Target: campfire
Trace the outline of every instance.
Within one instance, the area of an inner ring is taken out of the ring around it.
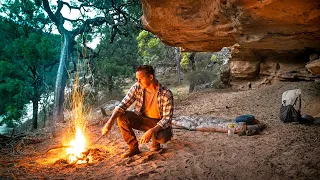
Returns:
[[[70,147],[66,149],[66,152],[68,163],[78,163],[76,164],[84,163],[89,161],[89,157],[85,157],[83,153],[86,151],[87,142],[85,133],[86,117],[89,113],[88,108],[84,106],[84,101],[85,93],[82,87],[81,85],[80,87],[78,72],[75,77],[75,79],[72,90],[72,95],[70,100],[71,116],[71,124],[70,122],[71,127],[74,131],[73,134],[73,138],[71,135],[71,141],[66,145]]]
[[[64,154],[62,159],[57,160],[54,164],[61,163],[69,165],[81,164],[86,163],[92,163],[94,159],[98,160],[102,160],[105,156],[106,152],[102,152],[101,150],[97,149],[90,149],[90,145],[88,143],[88,137],[85,132],[85,128],[88,120],[86,120],[90,113],[88,107],[85,107],[84,101],[85,93],[82,88],[79,84],[79,79],[77,74],[73,85],[72,94],[70,101],[70,106],[71,110],[70,117],[70,126],[69,131],[71,128],[71,133],[65,133],[68,135],[63,140],[63,146],[54,147],[48,150],[49,151],[55,149],[59,149],[61,148],[65,150],[65,154]]]
[[[74,139],[70,141],[70,148],[67,148],[66,150],[66,154],[68,157],[68,162],[70,163],[74,163],[76,160],[77,162],[78,163],[83,163],[87,162],[87,164],[90,160],[90,157],[85,157],[85,155],[84,153],[86,149],[86,140],[83,132],[80,127],[76,127],[75,139],[74,137]]]

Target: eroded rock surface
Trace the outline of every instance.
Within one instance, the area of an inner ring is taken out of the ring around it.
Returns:
[[[180,0],[173,1],[167,0],[142,0],[144,14],[142,20],[144,27],[158,36],[161,40],[170,45],[182,47],[187,51],[219,51],[223,47],[228,47],[238,43],[242,48],[287,50],[310,48],[320,48],[320,1],[316,0],[305,0],[301,1],[283,0],[263,0],[259,1],[253,0]]]
[[[316,59],[318,60],[315,60],[307,64],[306,67],[312,74],[320,74],[320,59]]]
[[[185,51],[201,51],[214,52],[219,51],[224,47],[229,47],[231,50],[230,65],[230,71],[233,77],[238,78],[250,78],[255,77],[259,74],[281,76],[284,70],[289,69],[295,71],[294,68],[305,67],[313,54],[320,52],[320,0],[304,0],[300,1],[284,0],[180,0],[173,1],[167,0],[155,1],[157,0],[142,0],[143,10],[142,22],[145,28],[158,36],[164,42],[169,45],[181,47]],[[319,65],[314,62],[306,67],[314,74],[319,75],[319,71],[313,69],[320,69]],[[313,70],[308,68],[311,64]],[[296,65],[293,69],[292,64]],[[289,65],[289,67],[282,66]]]

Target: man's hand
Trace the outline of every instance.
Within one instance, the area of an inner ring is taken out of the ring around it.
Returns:
[[[158,125],[156,125],[156,126],[152,128],[145,132],[141,138],[140,142],[141,144],[148,143],[150,140],[153,134],[155,134],[162,129],[162,127]]]
[[[106,135],[111,129],[112,127],[112,125],[109,120],[104,126],[102,129],[102,135]]]
[[[120,114],[119,115],[118,111],[113,111],[113,112],[111,116],[105,124],[103,128],[102,129],[102,135],[106,135],[111,129],[115,121],[118,117]]]
[[[150,140],[153,134],[153,133],[152,129],[149,129],[149,130],[145,132],[141,138],[140,143],[143,144],[148,143]]]

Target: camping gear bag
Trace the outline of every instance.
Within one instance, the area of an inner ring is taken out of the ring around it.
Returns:
[[[307,114],[303,114],[303,116],[302,114],[299,120],[299,123],[302,124],[312,124],[314,120],[313,116]]]
[[[255,117],[253,115],[249,114],[244,114],[246,115],[241,115],[235,118],[235,122],[237,123],[241,122],[245,122],[247,124],[253,124],[255,119]]]
[[[300,115],[301,103],[301,90],[299,89],[293,89],[295,90],[291,90],[285,91],[282,95],[282,102],[280,110],[280,120],[285,123],[290,122],[299,122],[301,114]]]

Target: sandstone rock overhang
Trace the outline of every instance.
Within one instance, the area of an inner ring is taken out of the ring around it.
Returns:
[[[243,48],[254,49],[267,49],[279,51],[296,50],[308,48],[320,50],[320,0],[173,0],[141,0],[143,8],[142,22],[145,28],[158,36],[164,42],[169,45],[181,47],[186,51],[219,51],[224,47],[229,47],[237,43]]]

